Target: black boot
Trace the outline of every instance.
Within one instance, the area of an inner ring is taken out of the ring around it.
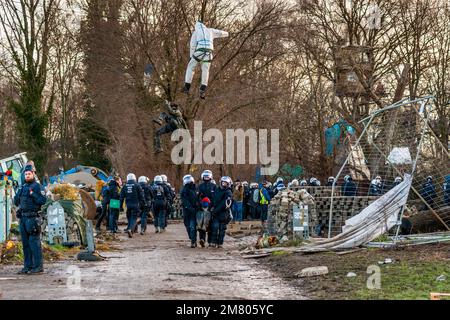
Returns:
[[[207,86],[205,85],[201,85],[200,90],[200,97],[201,99],[205,99]]]
[[[189,94],[190,89],[191,85],[190,83],[185,83],[183,90],[183,93]]]

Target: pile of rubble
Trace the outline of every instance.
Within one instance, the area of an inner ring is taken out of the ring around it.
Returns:
[[[273,198],[269,206],[268,228],[268,232],[281,238],[286,237],[291,238],[293,234],[293,209],[294,205],[303,205],[308,207],[308,222],[309,234],[313,234],[314,225],[317,220],[315,206],[315,200],[305,189],[291,188],[280,192]]]

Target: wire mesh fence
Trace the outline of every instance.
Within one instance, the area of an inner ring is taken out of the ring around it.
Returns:
[[[358,138],[352,137],[348,146],[348,156],[336,177],[332,192],[329,218],[327,222],[328,226],[328,234],[329,238],[334,228],[339,228],[341,223],[348,217],[358,214],[361,209],[359,203],[353,199],[366,197],[369,201],[373,201],[393,188],[402,181],[404,174],[413,174],[413,182],[405,214],[426,215],[439,224],[441,228],[449,230],[450,220],[450,203],[449,188],[450,162],[448,150],[435,135],[428,124],[429,119],[434,116],[433,97],[424,97],[412,101],[404,100],[371,114],[368,118],[364,119],[364,131]],[[343,201],[347,204],[336,207],[335,204]],[[349,198],[353,201],[344,201]]]

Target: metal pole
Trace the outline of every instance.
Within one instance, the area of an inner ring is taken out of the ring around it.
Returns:
[[[331,200],[329,217],[328,230],[328,238],[331,238],[331,228],[333,212],[334,192],[336,183],[342,172],[349,160],[352,155],[352,153],[355,149],[359,145],[362,138],[365,134],[368,128],[372,122],[376,114],[373,114],[370,119],[368,123],[366,124],[364,129],[357,141],[355,145],[351,148],[351,150],[344,163],[341,167],[333,183],[332,188]]]
[[[405,99],[400,100],[393,104],[385,107],[385,108],[380,109],[373,112],[367,117],[359,121],[359,123],[363,122],[370,118],[372,116],[389,110],[392,109],[406,105],[413,104],[420,101],[427,100],[427,101],[431,99],[433,100],[437,99],[433,96],[426,96],[421,98],[420,98],[409,101],[408,98],[403,98]]]

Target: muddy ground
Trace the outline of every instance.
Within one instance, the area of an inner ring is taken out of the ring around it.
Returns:
[[[119,234],[120,241],[112,244],[120,250],[100,252],[108,260],[97,262],[78,262],[70,255],[64,260],[44,265],[46,272],[42,275],[16,275],[21,265],[0,265],[0,287],[1,299],[147,299],[305,299],[300,287],[293,287],[286,281],[254,260],[244,260],[237,250],[237,242],[227,236],[225,249],[200,248],[190,249],[185,228],[182,223],[168,225],[167,233],[154,234],[152,227],[145,236],[137,235],[130,239],[124,234]]]
[[[271,270],[294,287],[300,288],[305,295],[312,299],[430,299],[430,292],[445,292],[450,293],[450,244],[436,244],[410,247],[399,249],[367,249],[357,252],[339,256],[335,253],[301,254],[285,254],[276,251],[272,256],[259,260],[262,266]],[[326,275],[306,278],[299,278],[294,275],[305,267],[327,266],[330,272]],[[380,274],[381,284],[380,288],[371,289],[367,288],[367,282],[374,283],[369,277],[374,274],[367,274],[368,266],[380,266]],[[381,264],[377,262],[392,259],[393,263]],[[355,273],[357,277],[347,277],[349,272]],[[441,280],[435,280],[441,275]]]

